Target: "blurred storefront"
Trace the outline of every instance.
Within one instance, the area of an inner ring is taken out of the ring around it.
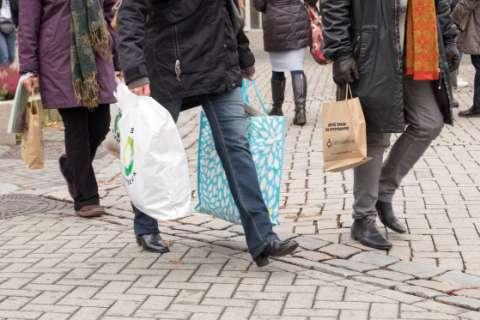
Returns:
[[[253,4],[253,0],[240,0],[240,4],[245,18],[245,29],[248,31],[252,31],[261,30],[262,28],[262,22],[261,13],[256,10]]]

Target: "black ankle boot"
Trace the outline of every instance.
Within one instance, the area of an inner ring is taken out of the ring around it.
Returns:
[[[160,254],[166,253],[170,251],[167,244],[163,241],[160,235],[161,234],[143,234],[145,235],[138,236],[136,237],[137,243],[138,245],[143,247],[144,250],[151,252],[162,253]]]
[[[466,110],[462,111],[460,111],[458,115],[461,117],[480,117],[480,107],[474,106],[472,106],[472,107]]]
[[[299,246],[297,242],[293,240],[283,240],[285,241],[278,240],[274,240],[269,243],[261,254],[254,259],[254,260],[258,267],[262,267],[268,265],[269,263],[268,257],[279,257],[288,255],[294,252]]]
[[[294,99],[295,107],[295,111],[294,124],[297,125],[302,126],[306,124],[306,109],[307,87],[307,82],[305,74],[303,72],[301,73],[294,72],[292,75],[292,80]]]
[[[286,81],[284,77],[282,80],[272,78],[271,82],[272,92],[273,107],[271,111],[270,110],[270,115],[275,116],[283,116],[282,105],[283,107],[285,93],[285,89]]]
[[[403,225],[396,217],[391,203],[388,202],[378,201],[376,205],[376,207],[380,221],[387,227],[392,230],[398,233],[406,233],[406,229]]]
[[[359,219],[354,220],[354,222],[351,228],[351,235],[352,239],[357,241],[366,246],[369,247],[382,250],[387,250],[391,249],[392,245],[389,241],[384,238],[383,236],[378,230],[375,223],[375,219],[368,217],[367,218]]]

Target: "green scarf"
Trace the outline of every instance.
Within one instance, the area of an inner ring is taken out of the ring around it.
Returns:
[[[70,0],[70,4],[72,20],[71,29],[72,38],[71,47],[71,64],[73,80],[73,85],[77,102],[89,108],[94,108],[98,106],[100,94],[100,86],[97,80],[96,53],[104,58],[111,59],[111,53],[109,41],[109,33],[107,26],[99,0]]]

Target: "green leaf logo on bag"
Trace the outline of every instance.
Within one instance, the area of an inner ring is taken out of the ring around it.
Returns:
[[[112,132],[114,139],[118,142],[120,142],[120,133],[119,122],[121,118],[121,114],[119,111],[115,117]]]
[[[134,167],[134,141],[133,137],[129,136],[125,144],[122,160],[123,166],[123,172],[124,176],[128,178],[132,175]]]

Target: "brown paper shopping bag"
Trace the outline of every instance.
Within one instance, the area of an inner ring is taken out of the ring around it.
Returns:
[[[39,100],[33,100],[28,103],[26,111],[26,124],[24,132],[22,133],[21,152],[22,159],[23,159],[29,169],[41,169],[44,165],[44,154],[43,137],[42,122],[40,113],[41,109]]]
[[[323,129],[324,163],[325,171],[331,171],[333,172],[346,170],[360,165],[368,161],[367,154],[366,127],[365,119],[359,98],[352,98],[351,88],[347,86],[347,94],[344,101],[327,102],[323,104]]]

